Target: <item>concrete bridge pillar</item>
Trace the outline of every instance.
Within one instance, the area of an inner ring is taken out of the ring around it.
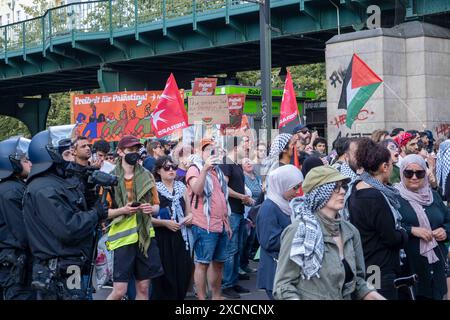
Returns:
[[[390,29],[381,28],[356,32],[333,37],[327,42],[326,53],[328,142],[332,143],[338,136],[361,136],[370,135],[375,129],[384,129],[391,130],[396,127],[408,129],[424,130],[423,125],[433,132],[434,136],[440,137],[446,135],[450,129],[450,30],[445,28],[417,21],[402,24]],[[409,107],[404,106],[398,98],[382,84],[376,91],[359,114],[351,129],[345,126],[346,110],[337,109],[345,71],[354,52],[358,54]]]
[[[22,121],[28,128],[32,136],[41,131],[45,130],[46,128],[47,115],[51,105],[51,101],[48,97],[36,98],[7,97],[2,102],[2,107],[0,110],[0,115],[8,116],[16,118]]]

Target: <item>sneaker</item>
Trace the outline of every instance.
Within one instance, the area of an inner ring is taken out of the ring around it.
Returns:
[[[246,266],[242,268],[239,269],[245,272],[246,273],[253,273],[257,272],[257,269],[249,267],[250,266]]]
[[[240,294],[239,294],[231,287],[229,288],[222,289],[222,296],[223,296],[228,299],[237,299],[241,298]]]
[[[239,285],[236,285],[232,287],[234,291],[240,294],[246,293],[250,293],[250,290],[247,289]]]
[[[239,271],[239,275],[244,275],[248,272],[245,271],[241,268],[240,267],[238,273]]]
[[[250,280],[250,276],[247,274],[239,274],[238,276],[238,280]]]

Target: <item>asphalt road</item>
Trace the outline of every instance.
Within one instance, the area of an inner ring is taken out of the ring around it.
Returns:
[[[241,298],[235,300],[268,300],[267,296],[264,290],[256,289],[256,273],[250,273],[250,280],[239,280],[238,284],[250,290],[252,292],[245,294],[241,294]],[[105,300],[111,291],[111,288],[101,288],[98,292],[94,294],[94,300]],[[250,264],[252,268],[257,268],[257,262],[251,262]],[[188,295],[185,300],[196,300],[196,298]]]

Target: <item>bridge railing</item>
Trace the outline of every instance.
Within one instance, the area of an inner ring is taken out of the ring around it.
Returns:
[[[29,49],[45,50],[61,37],[71,37],[73,41],[78,34],[102,32],[111,34],[115,31],[133,28],[140,24],[168,22],[168,20],[191,15],[195,19],[196,15],[207,14],[214,11],[227,10],[238,7],[257,6],[253,3],[241,0],[102,0],[74,3],[49,9],[43,16],[7,25],[0,27],[0,58],[7,58],[9,53],[15,55],[26,54]],[[271,0],[276,2],[281,0]]]

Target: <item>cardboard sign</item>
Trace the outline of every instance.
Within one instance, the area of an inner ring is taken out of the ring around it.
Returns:
[[[101,139],[109,141],[119,141],[123,135],[134,135],[140,138],[152,137],[153,135],[151,128],[151,115],[159,100],[162,91],[130,91],[128,92],[118,92],[98,94],[71,95],[71,122],[77,124],[77,134],[85,136],[92,142]]]
[[[195,96],[210,96],[214,95],[217,84],[217,78],[195,78],[194,85],[192,91],[192,95]]]
[[[225,95],[219,95],[217,96],[193,96],[188,98],[188,118],[189,124],[203,124],[207,125],[212,124],[230,124],[230,119],[228,107],[228,97]]]

